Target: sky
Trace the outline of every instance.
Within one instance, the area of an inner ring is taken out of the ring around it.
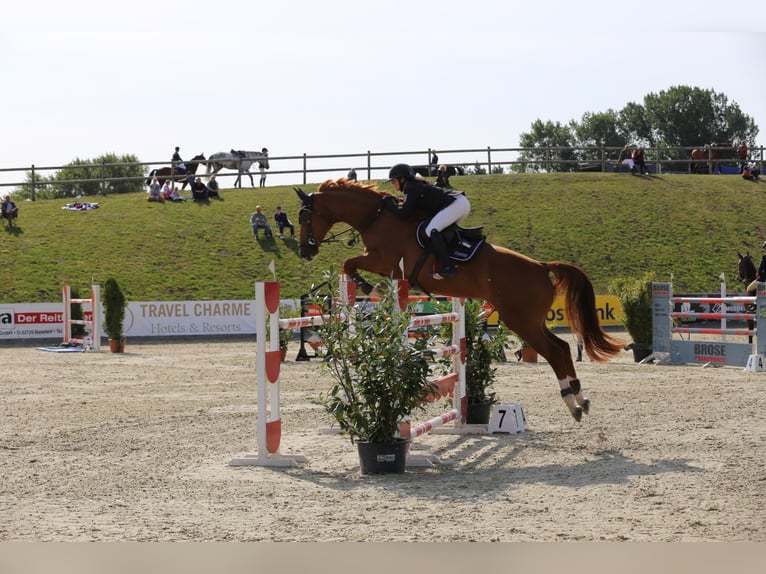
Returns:
[[[472,0],[364,2],[360,0],[262,1],[138,0],[122,3],[70,0],[62,2],[28,0],[5,5],[0,51],[4,80],[0,95],[3,117],[0,169],[59,165],[108,153],[136,155],[141,162],[167,161],[178,145],[185,160],[199,153],[268,148],[272,157],[438,149],[514,148],[536,119],[566,123],[587,113],[621,109],[629,102],[642,103],[644,96],[681,85],[713,90],[736,103],[762,129],[756,143],[766,146],[766,19],[756,1],[699,0],[693,3],[650,0],[632,2]],[[292,183],[296,176],[270,177],[269,184]],[[273,171],[296,163],[272,161]],[[0,183],[11,176],[0,170]]]

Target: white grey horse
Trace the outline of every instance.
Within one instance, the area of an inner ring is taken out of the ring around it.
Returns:
[[[219,152],[212,154],[208,157],[207,168],[207,175],[215,174],[223,168],[235,170],[239,173],[233,187],[241,187],[241,177],[243,173],[250,177],[251,187],[254,187],[254,183],[250,168],[256,161],[261,169],[269,169],[268,154],[268,150],[264,147],[262,152],[257,151],[231,150],[231,152]]]

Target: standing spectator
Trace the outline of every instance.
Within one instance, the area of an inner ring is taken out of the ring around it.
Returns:
[[[743,139],[740,143],[738,150],[738,154],[740,165],[740,174],[744,171],[747,166],[748,155],[748,151],[746,142]]]
[[[201,200],[208,200],[209,196],[208,189],[206,185],[202,182],[200,177],[196,177],[191,185],[192,198],[194,201]]]
[[[207,186],[208,196],[213,198],[220,199],[219,190],[219,185],[216,180],[216,175],[211,175],[208,181]]]
[[[351,168],[348,173],[346,178],[350,181],[357,181],[357,173],[355,169]]]
[[[619,154],[617,161],[618,166],[622,165],[626,165],[629,167],[632,174],[635,173],[635,165],[631,155],[631,146],[628,144],[626,144]]]
[[[290,220],[285,212],[283,212],[281,206],[277,206],[274,214],[274,218],[277,224],[279,237],[280,239],[284,237],[284,228],[289,228],[291,237],[294,237],[294,226]]]
[[[639,146],[636,150],[634,150],[632,158],[635,164],[635,168],[643,175],[647,172],[645,161],[645,153],[643,147]]]
[[[18,217],[18,208],[14,202],[11,199],[10,195],[6,195],[2,204],[2,217],[7,219],[7,224],[9,229],[14,227],[13,220]]]
[[[272,231],[267,221],[265,214],[262,213],[262,209],[260,205],[257,205],[254,213],[251,214],[250,221],[255,239],[258,239],[258,229],[264,229],[265,239],[273,239]]]
[[[437,155],[435,150],[433,150],[432,153],[430,160],[429,171],[430,174],[433,175],[436,173],[438,161],[438,155]]]
[[[451,187],[447,173],[447,166],[443,164],[439,166],[437,173],[436,186],[446,189],[451,189]]]
[[[268,159],[267,159],[258,161],[259,166],[260,176],[259,187],[265,187],[266,177],[266,171],[269,167]],[[264,155],[268,158],[268,149],[264,146],[261,151]]]
[[[187,168],[186,168],[185,164],[180,155],[180,147],[176,145],[172,158],[172,173],[185,173]]]

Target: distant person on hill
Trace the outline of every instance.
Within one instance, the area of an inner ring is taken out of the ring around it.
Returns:
[[[173,186],[173,188],[169,196],[170,200],[176,202],[181,202],[186,201],[187,198],[181,196],[177,186]]]
[[[191,185],[192,198],[194,201],[201,200],[208,200],[209,196],[208,189],[206,185],[202,182],[200,177],[196,177]]]
[[[635,164],[636,168],[640,173],[643,176],[647,171],[645,160],[645,154],[643,146],[639,146],[633,153],[632,158]]]
[[[7,220],[8,229],[14,227],[13,220],[18,217],[18,208],[14,202],[11,199],[10,195],[6,195],[2,204],[2,217]]]
[[[164,200],[170,200],[172,194],[173,188],[171,180],[167,179],[162,187],[161,195]]]
[[[251,214],[250,222],[255,239],[258,239],[258,230],[263,228],[266,239],[272,239],[273,237],[271,228],[267,220],[266,216],[262,213],[262,209],[260,205],[255,208],[255,212]]]
[[[277,224],[279,237],[280,239],[284,237],[284,229],[287,228],[290,230],[290,236],[294,238],[294,225],[289,219],[286,213],[282,210],[281,206],[277,206],[274,214],[274,218]]]
[[[265,187],[266,177],[266,171],[269,167],[268,159],[258,161],[259,169],[260,174],[259,187]],[[261,151],[268,158],[268,149],[264,146]]]
[[[436,186],[446,189],[452,189],[449,181],[449,177],[447,174],[447,170],[446,165],[443,164],[439,166],[437,173]]]
[[[172,158],[172,172],[177,173],[184,173],[187,169],[185,164],[180,155],[180,147],[176,145]]]
[[[760,177],[761,171],[757,166],[753,165],[745,165],[745,166],[742,172],[742,176],[743,178],[751,181],[760,182]]]
[[[635,173],[635,165],[631,153],[631,146],[628,144],[626,144],[619,153],[617,161],[617,165],[627,165],[632,173]]]
[[[747,166],[748,154],[747,143],[743,140],[740,144],[738,150],[738,156],[740,164],[740,172],[743,172]]]
[[[351,168],[347,175],[347,179],[350,181],[357,181],[357,173],[355,169]]]
[[[219,185],[217,181],[215,175],[211,175],[207,184],[208,196],[213,198],[220,199],[219,190]]]
[[[158,202],[163,200],[161,193],[161,188],[158,180],[156,176],[153,177],[149,186],[149,195],[147,198],[148,201],[158,201]]]

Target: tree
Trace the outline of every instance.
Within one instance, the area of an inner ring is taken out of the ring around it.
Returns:
[[[619,131],[617,113],[611,109],[606,112],[600,113],[587,112],[583,115],[580,123],[571,122],[570,126],[575,137],[577,146],[590,149],[578,150],[577,156],[581,160],[601,160],[600,150],[609,147],[623,147],[624,137]]]
[[[133,165],[138,163],[137,157],[131,154],[119,156],[112,154],[106,154],[92,160],[76,158],[52,176],[45,177],[35,173],[34,186],[31,172],[27,172],[26,182],[21,189],[21,195],[32,200],[35,196],[51,198],[68,198],[80,196],[103,195],[110,193],[127,193],[141,191],[145,175],[143,166]]]
[[[597,150],[582,150],[568,154],[554,152],[547,156],[549,148],[560,146],[579,146],[617,148],[627,143],[651,148],[660,147],[692,148],[714,143],[746,141],[752,148],[759,131],[752,118],[743,113],[736,102],[731,103],[724,94],[689,86],[673,86],[667,90],[645,95],[642,103],[628,102],[621,111],[585,112],[580,122],[570,121],[568,129],[556,122],[537,120],[532,124],[530,132],[521,134],[519,147],[536,148],[532,151],[520,154],[519,160],[527,163],[514,166],[514,171],[571,171],[576,165],[568,163],[556,163],[556,159],[563,160],[569,159],[586,160],[599,159]],[[666,159],[688,160],[689,149],[666,150]]]
[[[575,139],[570,127],[549,121],[544,122],[538,118],[532,125],[532,133],[522,133],[520,137],[520,147],[531,148],[519,154],[518,160],[523,163],[513,164],[513,171],[522,172],[557,171],[571,171],[575,169],[577,163],[559,163],[563,160],[565,161],[578,160],[575,152],[569,148],[573,147]]]

